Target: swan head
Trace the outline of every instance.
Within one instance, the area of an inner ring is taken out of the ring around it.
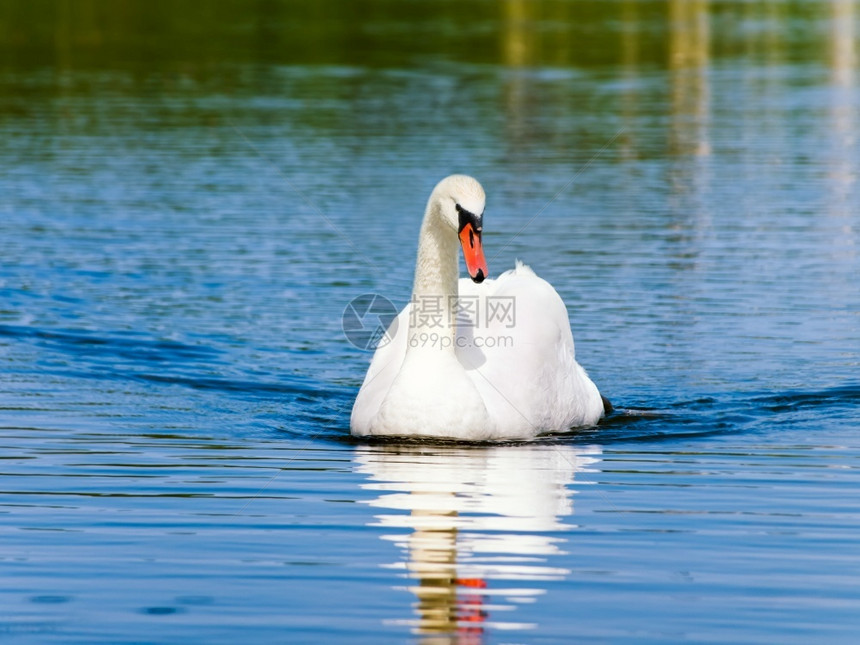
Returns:
[[[474,282],[480,283],[488,276],[488,269],[481,242],[483,216],[485,205],[485,193],[479,182],[470,176],[462,175],[452,175],[442,180],[435,188],[431,197],[431,204],[435,203],[443,223],[456,233],[460,242],[469,275]]]

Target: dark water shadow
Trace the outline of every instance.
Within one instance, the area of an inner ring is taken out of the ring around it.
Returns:
[[[265,380],[244,377],[212,376],[211,371],[230,364],[224,351],[204,344],[188,344],[170,340],[154,339],[130,332],[98,333],[85,330],[45,329],[24,326],[0,325],[0,339],[32,343],[73,357],[73,363],[40,366],[40,372],[67,377],[112,381],[123,380],[162,386],[175,386],[242,399],[284,404],[284,423],[275,422],[272,428],[273,438],[301,439],[351,445],[447,445],[470,446],[540,444],[574,445],[691,440],[752,433],[815,417],[852,414],[860,400],[860,384],[852,383],[821,389],[790,390],[781,392],[738,392],[699,396],[688,400],[658,402],[654,407],[625,407],[623,401],[618,401],[614,410],[596,426],[541,436],[527,441],[477,442],[419,438],[354,438],[349,433],[349,416],[358,385],[341,384],[286,372]]]
[[[784,422],[797,419],[797,414],[824,416],[831,416],[855,411],[860,400],[860,384],[851,384],[818,390],[799,390],[776,393],[739,393],[730,395],[699,397],[691,400],[674,402],[660,408],[630,407],[619,406],[596,426],[572,430],[571,432],[547,434],[525,441],[483,442],[403,437],[372,437],[356,438],[348,435],[348,417],[344,421],[343,433],[322,432],[318,437],[341,443],[357,445],[449,446],[476,447],[534,444],[575,445],[627,443],[656,443],[669,441],[702,439],[724,436],[753,434],[764,428],[770,430]]]
[[[45,329],[23,326],[0,325],[0,339],[32,343],[42,348],[65,354],[74,360],[53,365],[41,364],[39,373],[65,377],[115,381],[132,381],[162,385],[174,385],[196,390],[220,392],[245,399],[260,399],[281,397],[308,403],[321,399],[346,398],[351,389],[287,372],[273,381],[203,375],[204,370],[211,372],[213,367],[230,366],[224,351],[204,344],[189,344],[176,341],[147,338],[135,333],[121,332],[92,332],[85,330]]]
[[[0,338],[7,338],[15,340],[28,340],[46,348],[71,353],[79,357],[105,358],[109,357],[135,361],[163,363],[203,359],[210,360],[220,355],[220,351],[204,345],[191,345],[173,341],[142,338],[138,334],[117,332],[107,336],[83,330],[52,329],[48,330],[25,326],[0,325]]]
[[[776,414],[804,410],[826,409],[830,408],[837,409],[844,408],[856,411],[858,403],[860,403],[860,384],[847,384],[842,386],[816,391],[799,391],[775,394],[761,395],[752,399],[752,403],[758,408]]]

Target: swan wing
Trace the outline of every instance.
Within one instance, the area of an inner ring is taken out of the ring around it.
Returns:
[[[406,354],[411,303],[406,305],[390,325],[385,335],[378,344],[366,375],[353,407],[350,423],[351,434],[362,436],[370,434],[370,427],[401,368]]]
[[[480,285],[475,285],[468,280],[460,280],[460,299],[477,298],[478,309],[471,325],[458,323],[457,352],[458,358],[482,396],[500,439],[531,436],[544,432],[557,432],[596,423],[603,414],[602,400],[596,387],[575,359],[574,342],[565,305],[553,286],[539,277],[527,266],[518,262],[516,268]]]

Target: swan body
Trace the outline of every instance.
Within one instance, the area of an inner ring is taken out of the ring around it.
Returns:
[[[487,269],[481,245],[482,217],[485,199],[481,185],[471,177],[456,174],[441,181],[430,196],[421,229],[412,300],[390,325],[390,342],[378,346],[353,408],[350,424],[352,435],[427,437],[473,441],[530,439],[542,433],[559,432],[595,424],[604,415],[604,402],[597,388],[575,359],[574,343],[565,305],[555,289],[521,262],[495,279],[484,279]],[[458,279],[458,238],[471,279]]]

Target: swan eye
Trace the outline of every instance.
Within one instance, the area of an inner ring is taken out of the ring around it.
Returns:
[[[464,208],[458,203],[456,203],[455,207],[459,215],[459,225],[458,232],[462,230],[467,223],[472,225],[472,228],[479,233],[482,231],[482,215],[477,215]]]

